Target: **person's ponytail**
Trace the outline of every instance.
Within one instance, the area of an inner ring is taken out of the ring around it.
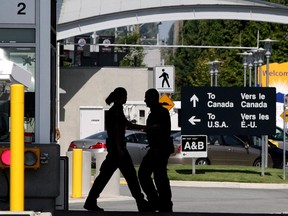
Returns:
[[[114,91],[110,93],[108,97],[107,97],[105,101],[106,103],[106,104],[110,105],[111,103],[115,101],[115,95]]]
[[[105,99],[106,104],[110,105],[113,101],[114,102],[124,95],[127,95],[127,92],[125,88],[121,87],[117,87],[114,91],[109,94],[109,95],[106,99],[106,101]]]

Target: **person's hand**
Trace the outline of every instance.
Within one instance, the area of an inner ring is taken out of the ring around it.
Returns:
[[[60,131],[59,128],[56,128],[55,131],[56,137],[56,141],[58,141],[61,137]]]

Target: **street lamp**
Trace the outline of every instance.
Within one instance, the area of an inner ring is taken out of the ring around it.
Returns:
[[[247,56],[247,61],[249,69],[249,87],[253,86],[252,85],[252,75],[253,61],[253,55],[251,52],[250,55]]]
[[[210,85],[212,88],[213,84],[213,75],[215,80],[214,86],[217,86],[218,84],[218,74],[221,61],[216,60],[214,61],[206,63],[209,65],[210,81]]]
[[[252,54],[245,51],[244,53],[238,53],[238,54],[243,56],[243,63],[244,77],[244,87],[246,87],[246,80],[247,76],[246,74],[248,63],[248,56],[252,55]]]
[[[160,28],[159,27],[162,23],[163,22],[159,22],[156,24],[157,28],[157,38],[156,36],[157,40],[157,45],[159,45],[160,35]]]
[[[264,51],[266,51],[262,48],[259,48],[258,51],[258,57],[257,55],[258,59],[259,73],[259,87],[262,87],[262,67],[264,55]]]
[[[250,51],[252,54],[253,63],[254,67],[254,86],[256,87],[258,83],[257,75],[258,69],[258,50],[256,49],[254,49]]]
[[[98,39],[99,35],[97,35],[96,31],[94,31],[91,36],[93,41],[93,45],[91,49],[92,52],[97,52],[98,51],[97,48],[97,44],[96,46],[97,42],[97,37]],[[117,38],[117,30],[116,29],[118,28],[115,28],[115,38]]]
[[[269,60],[271,56],[272,50],[272,42],[277,42],[277,40],[272,40],[268,38],[269,39],[261,40],[260,41],[260,42],[264,42],[264,47],[267,64],[266,62],[266,87],[269,87]]]
[[[220,66],[220,61],[216,60],[213,62],[214,69],[215,81],[215,86],[219,85],[218,84],[218,74]]]
[[[209,66],[210,80],[210,85],[212,88],[213,84],[213,77],[214,71],[213,66],[213,62],[209,62],[207,63]]]
[[[261,40],[260,41],[260,42],[264,42],[264,47],[267,64],[266,62],[266,87],[269,87],[269,60],[271,56],[272,50],[272,42],[277,42],[277,40],[272,40],[268,38],[269,39]],[[266,135],[267,136],[262,136],[263,138],[262,148],[264,149],[264,151],[262,150],[262,153],[264,161],[262,159],[262,163],[264,162],[263,166],[267,167],[268,165],[268,136]]]

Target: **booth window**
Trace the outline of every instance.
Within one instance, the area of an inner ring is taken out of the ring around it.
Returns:
[[[25,101],[24,113],[25,117],[24,119],[25,125],[24,124],[25,131],[34,134],[35,118],[35,73],[36,69],[35,64],[35,47],[0,47],[0,57],[5,59],[11,61],[18,66],[31,73],[32,76],[31,81],[31,86],[25,90],[25,97],[24,101]],[[4,85],[5,84],[0,85],[0,142],[9,142],[10,138],[10,124],[9,126],[10,118],[10,88]]]

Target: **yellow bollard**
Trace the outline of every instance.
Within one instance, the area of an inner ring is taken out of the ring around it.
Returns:
[[[10,104],[11,127],[10,140],[11,159],[10,174],[11,183],[10,190],[10,211],[24,211],[24,85],[20,84],[14,84],[9,88],[11,89],[10,94],[11,99]]]
[[[82,149],[73,149],[72,156],[72,198],[81,198],[82,196],[82,160],[83,154]]]

